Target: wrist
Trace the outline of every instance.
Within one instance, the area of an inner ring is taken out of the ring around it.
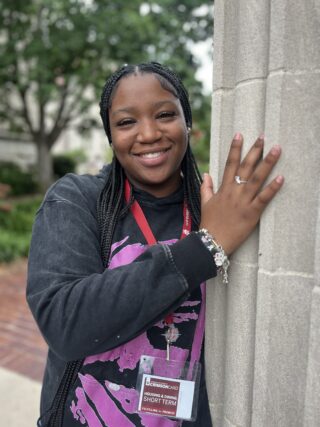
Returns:
[[[209,232],[206,228],[200,228],[197,233],[199,236],[202,242],[211,253],[216,266],[218,271],[223,277],[223,282],[228,284],[228,270],[230,262],[223,248],[215,239]]]
[[[204,224],[200,223],[199,228],[199,230],[203,229],[206,230],[212,236],[216,243],[224,249],[225,254],[229,257],[231,256],[235,249],[234,246],[234,239],[230,239],[230,237],[227,232],[223,231],[222,232],[221,226],[217,225],[212,229],[211,227]]]

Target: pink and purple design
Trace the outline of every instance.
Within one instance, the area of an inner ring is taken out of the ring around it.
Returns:
[[[99,381],[91,375],[78,373],[79,385],[75,391],[75,395],[70,407],[74,420],[78,421],[79,425],[90,427],[135,427],[135,423],[130,420],[131,413],[139,418],[142,427],[180,427],[181,421],[141,413],[137,414],[138,400],[138,392],[133,388],[128,388],[123,385],[110,382],[106,379]],[[100,354],[87,357],[84,362],[84,366],[92,365],[96,362],[116,362],[120,373],[119,378],[124,371],[137,369],[142,354],[162,358],[166,358],[166,351],[153,347],[145,331],[139,336],[129,342],[114,349]],[[200,359],[204,331],[205,301],[205,287],[203,283],[201,287],[202,301],[200,312],[192,311],[199,306],[201,301],[187,301],[183,303],[181,313],[177,310],[173,315],[175,325],[182,324],[186,322],[196,321],[195,332],[191,351],[172,345],[170,351],[171,359],[183,362],[189,358],[191,364]],[[109,268],[114,268],[131,263],[149,247],[138,243],[124,246],[113,255],[114,251],[124,245],[130,236],[126,236],[123,240],[112,245]],[[163,321],[156,324],[160,334],[165,325]],[[177,240],[171,240],[163,243],[172,244]],[[186,312],[186,308],[191,308]]]

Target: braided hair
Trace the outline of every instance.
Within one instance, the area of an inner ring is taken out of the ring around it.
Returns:
[[[142,74],[146,73],[153,74],[159,81],[162,87],[170,92],[180,100],[181,105],[186,123],[188,128],[192,128],[192,114],[188,94],[181,80],[172,70],[167,67],[155,62],[150,62],[137,65],[125,65],[113,74],[107,81],[102,92],[100,104],[100,112],[105,132],[111,145],[112,141],[109,118],[109,109],[120,80],[134,74]],[[108,265],[114,231],[118,221],[122,217],[128,212],[133,201],[132,190],[129,203],[125,203],[124,194],[125,172],[116,157],[114,155],[109,173],[106,179],[105,185],[100,194],[97,203],[97,214],[100,230],[101,253],[104,266],[107,267]],[[197,227],[200,222],[200,187],[202,179],[195,160],[191,150],[190,143],[188,143],[187,149],[181,165],[181,171],[183,175],[184,196],[186,200],[191,214],[192,220]]]

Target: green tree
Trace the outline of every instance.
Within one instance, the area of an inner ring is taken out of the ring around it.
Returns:
[[[179,0],[163,0],[159,3],[135,0],[104,1],[100,0],[3,0],[0,4],[0,55],[1,59],[0,76],[0,117],[9,131],[29,135],[37,146],[39,179],[45,189],[53,180],[51,149],[63,131],[76,121],[82,130],[90,128],[96,124],[96,119],[89,115],[89,107],[97,101],[107,76],[120,65],[148,60],[156,60],[173,66],[183,77],[195,103],[196,117],[203,118],[206,112],[201,111],[202,92],[201,84],[193,77],[198,65],[188,46],[193,42],[204,40],[212,36],[212,15],[210,11],[212,1],[189,0],[183,2]]]

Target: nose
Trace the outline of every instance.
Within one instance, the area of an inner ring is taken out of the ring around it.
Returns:
[[[150,144],[161,139],[162,134],[155,121],[150,119],[145,119],[140,122],[138,129],[137,140],[137,141],[141,143],[145,143]]]

